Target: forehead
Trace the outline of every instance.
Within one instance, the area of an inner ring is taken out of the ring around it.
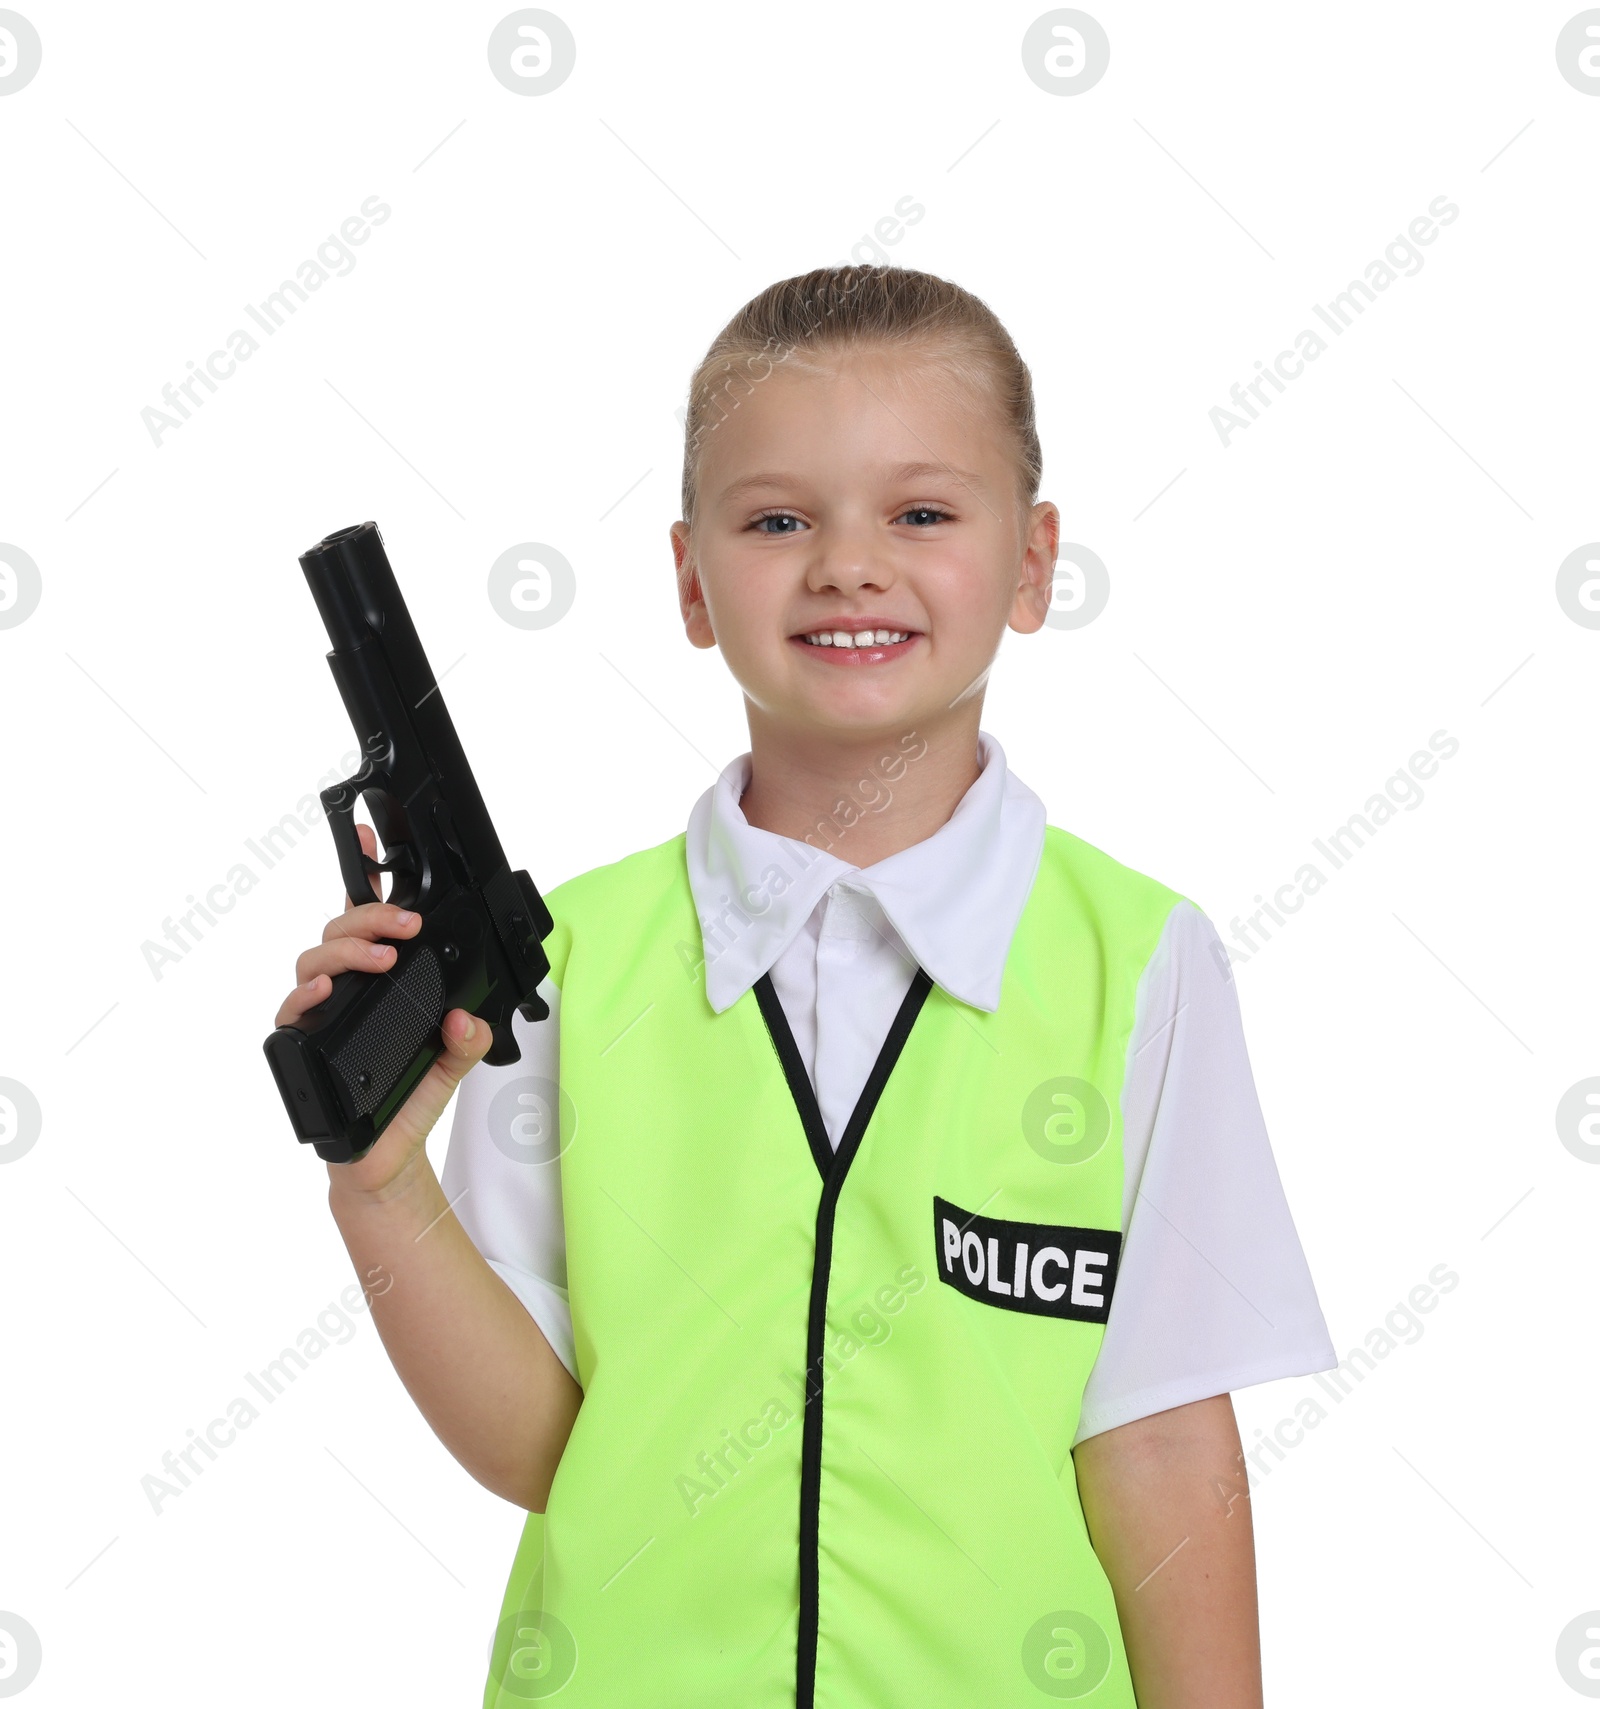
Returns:
[[[983,386],[957,370],[949,360],[919,352],[804,351],[798,361],[756,365],[713,395],[701,441],[699,476],[702,494],[713,502],[733,484],[745,482],[754,471],[786,472],[803,478],[884,477],[912,465],[949,465],[990,478],[1010,465],[993,401]]]

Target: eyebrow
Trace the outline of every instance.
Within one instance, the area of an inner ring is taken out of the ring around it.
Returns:
[[[886,477],[893,484],[924,478],[952,477],[974,486],[981,484],[982,476],[945,463],[929,462],[907,462],[885,471]],[[798,477],[782,471],[769,471],[750,475],[731,485],[720,494],[718,502],[729,502],[757,491],[798,485]]]

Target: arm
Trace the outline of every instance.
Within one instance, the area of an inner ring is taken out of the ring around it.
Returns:
[[[1073,1451],[1079,1492],[1092,1543],[1112,1585],[1140,1709],[1262,1709],[1262,1688],[1252,1525],[1241,1445],[1230,1396],[1222,1394],[1135,1420],[1087,1438]]]
[[[426,1152],[425,1141],[464,1077],[490,1048],[490,1027],[453,1008],[441,1026],[445,1048],[371,1149],[355,1162],[329,1162],[329,1205],[366,1292],[380,1337],[405,1387],[445,1447],[484,1487],[523,1508],[542,1511],[583,1394],[521,1302],[480,1253],[450,1208]],[[395,964],[394,942],[417,934],[421,920],[381,901],[357,906],[347,900],[345,912],[328,923],[321,943],[298,958],[295,987],[278,1011],[277,1025],[288,1025],[327,997],[333,975],[351,969],[380,973]],[[373,831],[359,826],[361,845],[370,857],[377,847]]]
[[[449,1205],[425,1151],[419,1150],[399,1179],[372,1193],[349,1185],[347,1166],[330,1164],[329,1204],[359,1276],[381,1278],[369,1291],[373,1319],[399,1378],[441,1442],[475,1479],[505,1500],[530,1511],[543,1511],[557,1466],[576,1417],[583,1394],[527,1310],[477,1250]]]

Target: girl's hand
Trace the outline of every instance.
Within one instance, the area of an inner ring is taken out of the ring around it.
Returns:
[[[425,1157],[424,1143],[463,1076],[481,1059],[492,1043],[492,1029],[460,1008],[446,1013],[442,1027],[445,1049],[366,1155],[354,1163],[328,1163],[331,1188],[379,1200],[404,1188],[419,1157]],[[328,922],[319,945],[304,952],[296,962],[297,985],[277,1011],[275,1025],[293,1024],[330,995],[333,974],[349,970],[382,974],[395,964],[396,950],[383,939],[400,940],[416,935],[421,918],[377,899],[359,905],[347,898],[344,912]],[[356,827],[365,854],[376,859],[376,836],[367,825]],[[380,880],[372,875],[374,896],[381,896]]]

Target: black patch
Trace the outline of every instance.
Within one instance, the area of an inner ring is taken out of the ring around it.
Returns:
[[[1108,1322],[1122,1240],[1121,1232],[997,1219],[968,1213],[936,1195],[933,1202],[936,1269],[941,1279],[973,1300],[1010,1310],[1101,1324]]]

